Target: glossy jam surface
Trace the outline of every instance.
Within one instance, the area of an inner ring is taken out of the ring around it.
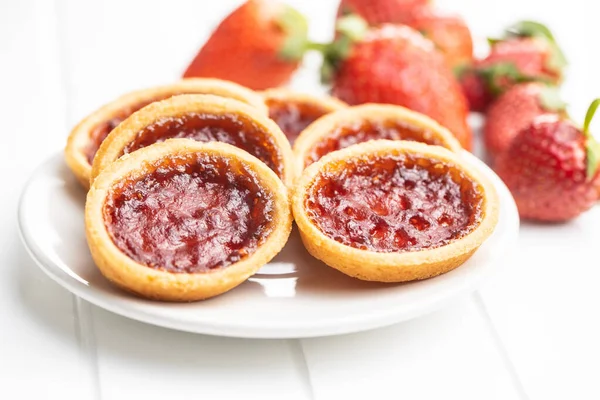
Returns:
[[[305,204],[310,219],[327,236],[343,244],[361,249],[382,252],[411,251],[439,247],[465,235],[474,229],[481,220],[482,189],[455,167],[427,159],[401,155],[386,155],[364,159],[355,159],[337,166],[330,166],[317,177],[307,193]]]
[[[318,142],[314,146],[309,153],[304,165],[308,166],[330,152],[348,147],[352,145],[372,140],[382,139],[395,140],[405,140],[421,142],[436,145],[443,145],[439,138],[431,132],[406,124],[400,123],[396,121],[389,121],[375,122],[366,121],[350,125],[340,126]]]
[[[175,273],[202,273],[226,267],[253,253],[266,237],[270,234],[274,202],[271,194],[265,190],[253,172],[242,164],[224,158],[205,155],[174,156],[163,159],[148,167],[150,172],[139,178],[126,179],[113,186],[108,195],[104,208],[104,218],[107,229],[115,245],[128,256],[137,262],[152,268]]]
[[[300,133],[309,125],[317,119],[329,112],[328,110],[318,105],[291,101],[287,102],[279,99],[268,100],[269,114],[270,118],[274,120],[287,137],[292,144]]]
[[[136,137],[124,150],[124,154],[130,153],[146,146],[172,138],[187,138],[202,142],[211,142],[215,141],[227,143],[242,149],[255,156],[265,163],[281,177],[283,176],[283,168],[281,160],[281,154],[273,139],[264,129],[253,122],[236,115],[194,114],[187,114],[177,117],[166,117],[146,127],[138,133]]]

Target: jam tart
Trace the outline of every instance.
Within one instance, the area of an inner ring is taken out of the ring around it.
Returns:
[[[209,298],[225,292],[242,283],[281,250],[289,237],[292,221],[287,188],[270,168],[250,154],[231,145],[219,142],[202,143],[188,139],[172,139],[143,148],[121,158],[103,170],[93,183],[87,197],[85,212],[86,235],[94,261],[104,276],[118,286],[143,297],[167,301],[192,301]]]
[[[124,95],[98,109],[83,119],[70,133],[65,151],[65,157],[68,165],[83,186],[89,188],[92,162],[96,153],[102,142],[111,131],[134,112],[155,101],[162,100],[178,94],[211,94],[235,99],[253,106],[263,114],[267,115],[268,111],[261,96],[253,91],[235,83],[216,79],[202,78],[180,80],[172,84],[135,91]]]
[[[120,157],[152,144],[172,138],[187,138],[202,142],[218,141],[234,145],[257,157],[269,167],[288,185],[292,184],[294,175],[293,156],[290,144],[276,123],[253,107],[233,99],[209,95],[178,95],[165,100],[152,103],[134,113],[111,132],[103,142],[94,159],[91,177],[92,181],[105,168]]]
[[[297,139],[294,145],[294,150],[297,174],[307,166],[318,160],[326,154],[355,144],[377,139],[398,140],[408,140],[441,146],[456,152],[461,150],[460,144],[450,131],[427,116],[400,106],[379,104],[366,104],[344,108],[324,116],[306,128]]]
[[[310,124],[322,116],[331,112],[347,107],[347,104],[331,96],[316,96],[280,88],[275,88],[262,92],[265,102],[269,109],[269,115],[279,126],[292,144],[301,132]]]
[[[455,153],[441,147],[406,141],[377,140],[355,145],[329,154],[308,167],[299,179],[294,191],[292,203],[294,216],[304,244],[310,254],[343,273],[363,280],[385,282],[399,282],[426,279],[449,271],[463,264],[493,232],[498,220],[499,208],[497,194],[491,182],[474,167]]]

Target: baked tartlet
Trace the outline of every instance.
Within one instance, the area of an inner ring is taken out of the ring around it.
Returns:
[[[288,185],[292,184],[294,175],[293,154],[290,144],[275,122],[253,107],[235,100],[211,95],[178,95],[165,100],[155,102],[134,113],[111,132],[103,142],[94,159],[91,177],[92,181],[105,168],[120,157],[152,144],[172,138],[187,138],[202,142],[218,141],[228,143],[240,148],[255,156],[268,166]]]
[[[279,126],[292,144],[298,136],[306,127],[319,118],[328,113],[347,107],[347,104],[333,97],[324,95],[318,96],[292,91],[280,88],[275,88],[262,92],[265,102],[269,109],[269,115]]]
[[[221,142],[201,143],[187,139],[173,139],[162,143],[155,144],[123,157],[113,163],[98,176],[88,192],[85,213],[86,235],[94,261],[104,276],[119,287],[147,298],[169,301],[194,301],[219,295],[240,284],[276,255],[284,246],[290,233],[292,220],[287,189],[273,171],[255,157],[233,146]]]
[[[400,106],[377,104],[366,104],[344,108],[324,116],[306,128],[297,139],[294,145],[294,152],[296,159],[296,170],[297,174],[307,166],[318,160],[326,154],[355,144],[377,139],[398,140],[408,140],[441,146],[456,152],[462,149],[460,144],[450,131],[427,116]]]
[[[293,211],[304,245],[313,256],[345,274],[364,280],[386,282],[399,282],[426,279],[449,271],[463,264],[492,233],[497,223],[499,211],[497,194],[491,182],[475,168],[455,153],[441,147],[406,141],[377,140],[355,145],[329,154],[307,168],[299,179],[294,191],[292,203]]]
[[[216,79],[200,78],[182,80],[169,85],[159,86],[132,92],[124,95],[96,110],[81,121],[70,133],[65,151],[66,162],[83,186],[89,188],[92,162],[96,153],[102,142],[113,129],[134,112],[155,101],[162,100],[178,94],[211,94],[235,99],[253,106],[263,114],[267,114],[268,110],[261,96],[253,91],[235,83]]]

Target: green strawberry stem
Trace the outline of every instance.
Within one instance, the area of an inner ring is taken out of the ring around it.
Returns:
[[[292,7],[285,5],[282,12],[278,15],[277,22],[279,26],[286,34],[286,39],[280,51],[279,56],[285,60],[290,61],[298,61],[302,59],[307,49],[308,42],[308,22],[304,15]]]
[[[336,26],[336,30],[338,34],[334,41],[328,44],[314,43],[310,43],[308,48],[319,51],[323,54],[323,62],[321,70],[321,80],[324,84],[330,82],[338,66],[348,55],[354,42],[361,40],[369,29],[368,25],[364,19],[354,14],[349,14],[338,19]]]
[[[600,143],[597,142],[589,130],[590,125],[597,110],[600,105],[600,98],[596,98],[590,105],[587,111],[583,127],[583,133],[585,137],[586,155],[586,174],[588,179],[590,180],[594,178],[600,166]]]

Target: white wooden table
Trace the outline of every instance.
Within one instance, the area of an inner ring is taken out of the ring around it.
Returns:
[[[427,316],[392,327],[359,334],[306,340],[236,340],[182,333],[138,323],[107,312],[79,300],[46,277],[28,257],[17,235],[16,208],[20,189],[36,164],[62,148],[69,129],[85,114],[124,91],[174,80],[220,18],[240,1],[208,0],[147,1],[4,0],[0,1],[0,164],[2,175],[0,205],[0,399],[162,399],[166,398],[263,399],[502,399],[600,399],[600,289],[600,206],[580,219],[563,226],[523,225],[518,249],[479,291]],[[600,95],[600,55],[598,47],[600,8],[589,1],[550,2],[542,0],[438,0],[439,6],[463,13],[480,39],[519,17],[536,17],[552,25],[572,63],[565,90],[573,115],[581,121],[589,100]],[[317,39],[328,38],[336,0],[297,0],[291,2],[313,19],[312,34]],[[297,81],[309,78],[310,69],[304,69]]]

